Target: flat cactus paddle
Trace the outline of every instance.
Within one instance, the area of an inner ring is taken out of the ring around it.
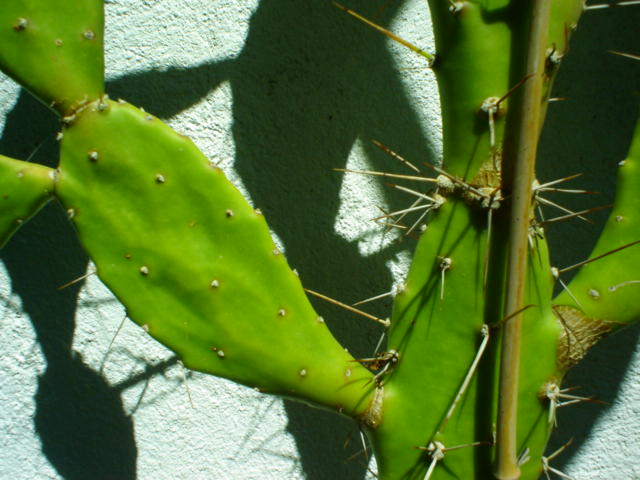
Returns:
[[[156,118],[125,103],[98,101],[84,110],[64,132],[57,192],[78,230],[82,242],[96,265],[98,275],[125,305],[129,316],[159,341],[178,353],[187,367],[233,380],[267,392],[300,398],[355,416],[367,411],[372,395],[371,374],[357,362],[335,341],[324,322],[313,310],[298,279],[273,241],[261,212],[252,208],[226,178],[221,169],[206,159],[189,139],[176,133]]]

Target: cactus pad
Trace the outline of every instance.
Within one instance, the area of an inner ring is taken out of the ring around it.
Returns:
[[[436,441],[448,448],[477,443],[473,446],[451,450],[437,463],[430,478],[491,478],[493,451],[492,438],[496,419],[497,377],[501,320],[499,311],[502,301],[498,298],[488,304],[482,287],[486,250],[486,213],[458,199],[450,199],[436,214],[420,241],[405,288],[396,298],[389,337],[389,348],[397,352],[397,363],[384,380],[384,399],[382,405],[382,423],[371,434],[382,478],[423,479],[433,459],[425,448]],[[551,428],[548,418],[548,400],[541,395],[547,382],[559,382],[560,374],[554,357],[560,330],[550,306],[553,281],[550,271],[545,238],[536,238],[529,257],[530,272],[527,284],[527,303],[532,306],[524,313],[523,336],[526,340],[521,357],[521,371],[527,372],[520,381],[519,446],[529,450],[532,461],[523,467],[523,479],[537,479],[541,468],[540,460]],[[500,269],[499,247],[494,249],[490,263]],[[470,369],[477,356],[479,362],[477,370]],[[468,375],[468,389],[461,388]],[[482,343],[486,349],[480,357]]]
[[[96,102],[85,109],[63,135],[58,194],[77,227],[81,240],[97,266],[98,275],[125,305],[129,316],[162,343],[178,353],[187,367],[227,378],[267,392],[306,399],[355,416],[367,408],[372,388],[364,388],[371,374],[356,362],[334,339],[321,318],[312,309],[298,279],[274,243],[261,213],[253,209],[227,180],[221,169],[208,161],[188,138],[177,134],[158,119],[123,102]]]
[[[101,96],[104,90],[103,27],[103,0],[3,0],[0,12],[0,68],[26,88],[47,105],[64,115],[70,115],[74,109]]]

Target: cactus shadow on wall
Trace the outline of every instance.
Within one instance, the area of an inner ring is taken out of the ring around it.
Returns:
[[[23,309],[30,318],[41,351],[46,362],[46,371],[39,377],[35,399],[35,430],[39,437],[44,455],[63,478],[70,480],[93,478],[101,480],[132,480],[136,478],[137,450],[134,437],[132,419],[125,413],[119,391],[108,384],[102,376],[88,367],[79,355],[71,350],[80,283],[62,290],[57,288],[82,274],[86,271],[87,260],[63,211],[57,204],[51,203],[30,222],[22,228],[2,251],[2,259],[11,278],[13,292],[20,297]],[[26,159],[35,150],[32,160],[52,166],[57,163],[57,144],[53,138],[59,125],[51,113],[26,92],[22,91],[14,109],[9,113],[4,131],[0,140],[0,149],[4,154]]]

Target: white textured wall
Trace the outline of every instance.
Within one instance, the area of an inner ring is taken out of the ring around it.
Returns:
[[[395,168],[389,158],[371,149],[369,138],[377,138],[415,161],[439,159],[438,101],[432,73],[422,68],[421,59],[393,45],[324,2],[217,0],[114,0],[107,3],[106,58],[109,93],[126,98],[167,120],[175,129],[192,137],[205,154],[221,163],[228,175],[267,215],[290,260],[310,287],[350,301],[388,290],[406,269],[412,243],[399,244],[375,231],[368,219],[378,214],[377,206],[396,205],[402,200],[371,179],[338,175],[330,167]],[[359,447],[357,430],[348,422],[201,374],[186,373],[167,351],[124,317],[124,310],[95,276],[60,292],[56,288],[90,270],[58,206],[50,205],[15,237],[1,255],[0,276],[0,478],[27,479],[63,478],[72,479],[351,479],[370,477],[361,461],[345,461]],[[611,402],[609,407],[587,408],[559,418],[566,437],[574,432],[581,437],[563,470],[582,479],[640,479],[640,465],[634,457],[640,438],[638,421],[640,356],[635,350],[637,328],[598,349],[586,368],[574,374],[585,390]],[[0,75],[0,153],[54,164],[53,117],[5,77]],[[580,165],[597,146],[611,142],[615,153],[599,152],[604,160],[621,154],[634,113],[587,110],[599,116],[587,137],[597,137],[574,156]],[[397,1],[384,14],[395,32],[428,49],[432,46],[428,15],[421,0]],[[359,321],[329,309],[326,316],[339,318],[332,326],[354,351],[365,353],[377,339],[377,331],[368,331],[359,338],[347,324]],[[571,154],[565,137],[550,134],[546,149],[558,157]],[[554,124],[574,138],[585,124],[565,109],[566,120]],[[572,86],[584,74],[579,63],[562,88],[576,96],[595,96]],[[606,82],[588,82],[596,96]],[[366,2],[356,0],[349,6],[365,8]],[[618,370],[609,371],[604,361],[612,361]]]

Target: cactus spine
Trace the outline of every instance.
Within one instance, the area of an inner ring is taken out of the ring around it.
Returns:
[[[82,11],[58,2],[11,0],[0,15],[0,66],[60,114],[64,122],[60,164],[54,176],[51,170],[1,158],[3,193],[12,200],[2,208],[2,238],[8,238],[18,225],[54,194],[65,207],[101,277],[126,307],[130,317],[178,354],[188,367],[232,379],[265,392],[294,397],[352,416],[363,424],[374,445],[381,478],[536,478],[545,466],[544,447],[553,423],[553,408],[566,367],[578,361],[563,330],[570,321],[572,335],[591,340],[638,317],[638,308],[629,308],[637,285],[632,273],[638,258],[632,248],[638,224],[634,217],[637,140],[621,172],[620,190],[612,218],[592,259],[618,249],[617,255],[603,257],[617,275],[592,278],[586,268],[570,286],[577,296],[553,298],[554,273],[549,262],[544,230],[533,214],[536,197],[532,169],[542,118],[557,64],[567,51],[567,37],[582,10],[579,2],[499,2],[491,3],[430,1],[436,36],[436,55],[432,65],[441,90],[444,130],[444,162],[435,182],[437,189],[420,197],[432,212],[429,230],[422,236],[404,289],[397,296],[388,330],[388,345],[369,365],[377,367],[376,376],[346,353],[311,307],[298,280],[274,244],[263,219],[188,140],[176,134],[156,118],[127,104],[106,99],[103,86],[101,1],[85,0]],[[13,185],[21,172],[28,181]]]

